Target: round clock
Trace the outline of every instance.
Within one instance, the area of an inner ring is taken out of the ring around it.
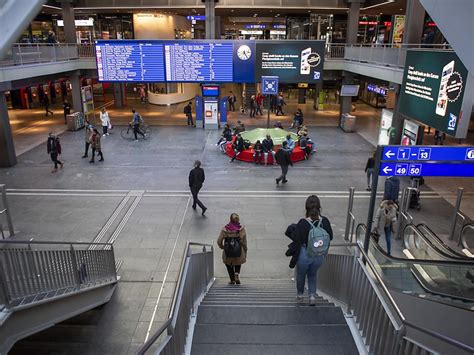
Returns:
[[[239,59],[244,60],[248,60],[251,56],[251,50],[249,46],[245,45],[241,45],[238,49],[237,51],[237,55]]]

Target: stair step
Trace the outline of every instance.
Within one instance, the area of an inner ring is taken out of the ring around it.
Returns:
[[[248,307],[244,306],[238,308],[238,310],[234,307],[219,307],[204,305],[200,305],[198,309],[197,324],[248,324],[271,325],[296,324],[336,324],[347,325],[344,316],[340,308],[335,306],[323,307],[296,307],[291,310],[287,308],[270,306],[263,308]]]
[[[322,344],[326,345],[339,344],[354,344],[352,336],[346,324],[342,325],[333,325],[329,324],[317,325],[311,325],[307,324],[299,325],[252,325],[230,324],[197,324],[194,331],[193,344],[221,344],[227,350],[230,344],[271,344],[275,345],[282,344],[292,345],[296,343],[302,345],[318,345]]]
[[[207,301],[206,299],[200,304],[207,305],[218,305],[227,306],[252,305],[256,306],[257,305],[263,305],[284,306],[305,306],[309,303],[306,302],[299,304],[295,300],[289,301],[231,301]],[[327,301],[321,301],[314,303],[316,307],[320,306],[333,305]]]
[[[316,349],[314,345],[301,345],[297,344],[287,345],[255,344],[228,344],[226,347],[221,344],[193,344],[192,351],[192,355],[221,355],[224,353],[227,355],[285,355],[291,354],[306,355],[355,355],[359,353],[354,345],[346,344],[318,345]]]

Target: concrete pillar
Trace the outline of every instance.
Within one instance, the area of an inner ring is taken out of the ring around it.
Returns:
[[[70,76],[71,85],[72,89],[72,95],[73,103],[72,101],[73,108],[75,112],[83,112],[83,109],[81,95],[81,81],[79,75],[80,74],[74,74]]]
[[[119,108],[123,107],[124,105],[124,87],[122,83],[114,83],[114,107]]]
[[[395,91],[395,104],[393,112],[392,125],[393,128],[395,128],[395,133],[393,137],[391,137],[389,143],[395,145],[399,145],[401,141],[401,138],[403,129],[404,119],[399,113],[399,102],[401,86],[397,84],[391,83],[390,82],[390,86],[393,86]]]
[[[62,16],[64,24],[64,28],[65,36],[66,43],[77,43],[74,12],[74,8],[72,3],[68,1],[64,1],[61,5],[62,5]]]
[[[419,0],[407,0],[406,8],[405,21],[405,28],[403,38],[403,43],[410,44],[420,44],[423,33],[423,30],[425,14],[425,10],[421,4]]]
[[[215,1],[213,0],[205,0],[205,17],[206,15],[205,24],[205,31],[206,39],[214,39],[216,38],[216,34],[215,29],[216,31],[215,5]]]
[[[340,99],[340,109],[339,120],[343,113],[350,113],[352,110],[352,97],[346,96],[341,96]],[[342,85],[348,85],[353,84],[353,74],[349,72],[343,72],[343,76]]]
[[[9,167],[13,166],[17,163],[15,149],[13,141],[12,133],[9,121],[8,112],[8,107],[6,99],[4,92],[0,92],[0,167]]]
[[[356,44],[357,42],[357,35],[359,23],[360,9],[360,5],[361,5],[359,1],[352,1],[354,2],[350,2],[347,26],[346,43],[351,44]]]

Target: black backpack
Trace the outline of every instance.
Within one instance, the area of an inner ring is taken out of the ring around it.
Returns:
[[[241,248],[240,235],[236,236],[238,237],[225,237],[224,240],[224,250],[227,258],[237,258],[241,256]]]

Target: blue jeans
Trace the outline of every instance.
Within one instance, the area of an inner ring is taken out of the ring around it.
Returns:
[[[387,250],[387,252],[390,256],[391,254],[391,235],[392,233],[391,226],[389,226],[384,228],[384,232],[386,240]]]
[[[299,256],[296,267],[297,267],[297,274],[296,278],[297,284],[297,293],[301,295],[304,294],[304,289],[306,277],[307,277],[308,281],[309,296],[316,296],[316,290],[317,272],[319,268],[322,264],[324,260],[324,256],[308,257],[306,253],[306,247],[302,246],[300,250]]]

